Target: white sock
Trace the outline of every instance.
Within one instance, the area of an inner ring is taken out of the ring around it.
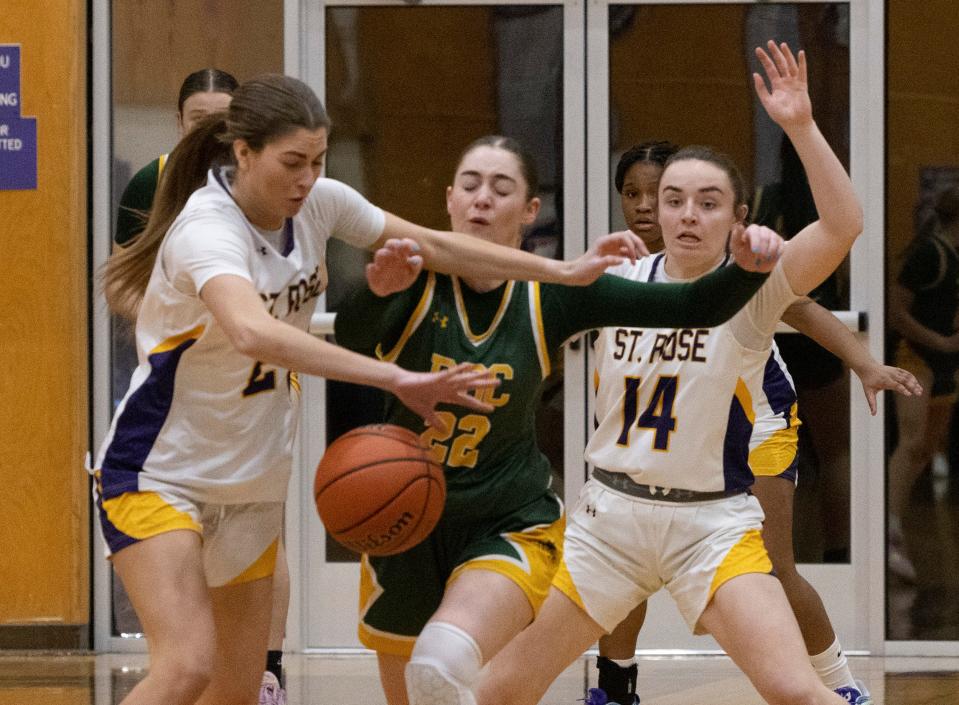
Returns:
[[[848,666],[848,662],[837,637],[831,646],[821,653],[817,655],[810,656],[810,661],[816,672],[826,687],[832,690],[842,687],[849,687],[858,688]]]
[[[614,659],[610,658],[609,660],[621,668],[628,668],[637,663],[637,660],[635,656],[627,659]]]

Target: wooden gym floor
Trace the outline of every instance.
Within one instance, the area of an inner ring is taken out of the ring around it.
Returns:
[[[0,705],[116,705],[145,673],[147,661],[144,655],[67,655],[0,652]],[[643,705],[762,705],[762,700],[729,660],[720,656],[692,656],[688,657],[642,657],[639,664],[639,689]],[[368,654],[348,655],[286,655],[288,705],[386,705],[378,685],[375,659]],[[850,659],[855,676],[865,681],[872,691],[876,705],[959,705],[959,658],[906,658],[854,657]],[[595,669],[592,658],[584,658],[569,668],[554,684],[541,705],[573,705],[583,696],[584,684],[595,685]]]

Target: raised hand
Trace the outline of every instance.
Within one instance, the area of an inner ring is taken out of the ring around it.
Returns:
[[[366,266],[366,278],[371,290],[377,295],[383,297],[404,290],[413,284],[423,267],[423,258],[418,254],[419,246],[412,239],[390,239],[374,253],[373,261]]]
[[[564,283],[575,285],[586,285],[592,283],[610,267],[620,264],[627,259],[634,263],[637,257],[648,255],[648,250],[640,238],[630,231],[622,231],[600,237],[587,251],[575,259],[566,263],[567,270]]]
[[[628,230],[611,233],[608,237],[619,238],[627,238],[631,235],[630,242],[635,249],[635,253],[632,257],[627,250],[622,250],[621,253],[624,256],[629,257],[631,261],[634,261],[636,256],[643,257],[648,256],[651,254],[645,242],[637,235]]]
[[[874,360],[870,365],[862,369],[854,369],[860,380],[872,416],[877,415],[877,393],[883,391],[893,391],[906,396],[917,396],[922,394],[923,388],[916,378],[909,372],[900,368],[884,365]]]
[[[772,271],[776,265],[784,250],[785,242],[776,232],[767,227],[754,224],[745,227],[740,223],[736,223],[731,231],[729,244],[731,253],[739,266],[747,271],[764,272]]]
[[[755,90],[768,115],[781,127],[788,132],[790,128],[812,122],[812,110],[808,90],[806,57],[804,51],[799,50],[798,61],[786,43],[778,44],[771,40],[767,43],[768,52],[759,46],[755,51],[770,84],[768,88],[763,78],[757,73],[753,74]]]
[[[411,410],[420,416],[431,426],[442,432],[450,430],[434,407],[441,403],[455,404],[480,412],[489,412],[493,410],[493,406],[469,394],[470,390],[497,387],[500,381],[487,370],[470,363],[462,363],[455,367],[433,373],[420,373],[402,370],[394,387],[390,390]]]

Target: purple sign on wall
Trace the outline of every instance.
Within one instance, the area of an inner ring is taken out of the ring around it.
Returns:
[[[37,188],[37,122],[35,117],[23,118],[20,113],[21,103],[20,45],[0,45],[0,190],[32,190]]]

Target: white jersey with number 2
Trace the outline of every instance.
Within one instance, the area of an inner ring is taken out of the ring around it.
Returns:
[[[199,296],[203,285],[216,275],[236,275],[252,283],[272,317],[307,331],[318,297],[327,285],[326,241],[333,236],[359,247],[368,247],[382,235],[385,214],[350,187],[330,179],[318,179],[299,213],[287,222],[275,239],[251,225],[232,197],[225,170],[210,171],[206,185],[193,194],[164,237],[137,319],[136,340],[139,362],[94,465],[100,471],[106,499],[126,491],[173,489],[195,500],[227,504],[285,500],[290,472],[299,387],[291,372],[238,353]]]

